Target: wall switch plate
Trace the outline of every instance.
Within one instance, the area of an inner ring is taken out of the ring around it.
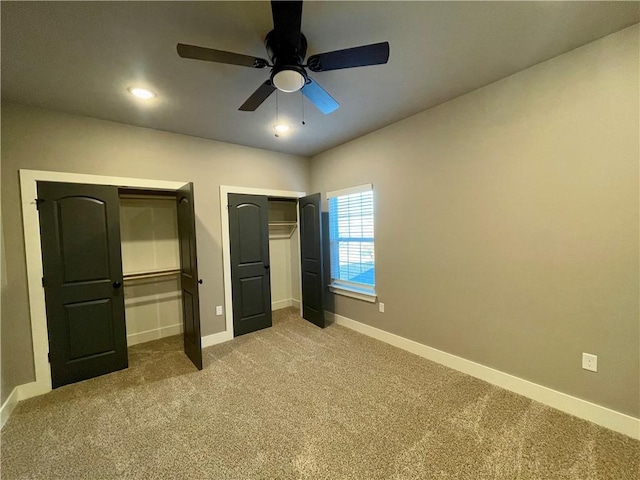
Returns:
[[[384,313],[385,309],[385,307],[384,303],[380,302],[379,303],[379,311],[380,313]]]
[[[223,314],[223,310],[221,305],[217,306],[216,307],[216,315],[219,316]]]
[[[597,356],[592,354],[587,353],[583,353],[582,356],[582,368],[590,371],[597,372]]]

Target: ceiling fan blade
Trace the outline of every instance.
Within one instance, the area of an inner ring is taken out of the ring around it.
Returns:
[[[326,115],[334,111],[339,108],[339,103],[315,81],[308,77],[308,83],[303,87],[302,92],[314,105],[319,110]]]
[[[307,62],[308,67],[311,71],[318,72],[357,67],[381,64],[387,63],[389,56],[389,42],[379,43],[356,47],[324,53],[310,56]]]
[[[270,80],[266,80],[243,104],[238,110],[245,111],[255,111],[276,89]]]
[[[180,57],[185,58],[228,64],[257,68],[263,68],[268,65],[268,61],[264,59],[235,53],[179,43],[177,46],[177,52]]]
[[[275,36],[287,45],[297,49],[300,42],[302,9],[302,1],[290,1],[272,0],[271,3]]]

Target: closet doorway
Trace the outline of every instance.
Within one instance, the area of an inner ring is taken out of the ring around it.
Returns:
[[[37,185],[44,286],[51,379],[54,388],[128,367],[127,344],[138,343],[182,330],[185,352],[198,369],[202,368],[194,214],[192,183],[174,191],[124,190],[114,186],[38,181]]]
[[[230,253],[232,269],[233,326],[235,336],[255,331],[272,326],[272,310],[300,305],[300,270],[298,265],[299,251],[297,229],[297,200],[293,199],[267,197],[262,195],[228,194],[229,205]]]
[[[325,326],[323,303],[324,294],[320,194],[306,196],[302,193],[273,191],[222,186],[221,197],[223,228],[223,255],[225,262],[225,293],[227,300],[227,323],[234,337],[272,326],[272,310],[292,305],[300,305],[302,317],[321,327]]]

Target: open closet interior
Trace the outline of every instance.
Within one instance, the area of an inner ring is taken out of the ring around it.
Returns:
[[[272,326],[272,311],[290,306],[299,307],[303,318],[322,328],[326,326],[324,311],[324,292],[322,242],[321,197],[319,193],[301,197],[273,197],[251,193],[221,192],[227,196],[227,204],[221,203],[228,213],[229,235],[228,239],[229,251],[231,305],[234,337]]]
[[[269,256],[270,264],[271,300],[272,311],[291,306],[300,308],[300,260],[298,232],[297,199],[268,198],[268,207]]]
[[[126,189],[106,184],[87,184],[38,181],[37,187],[43,274],[42,281],[45,296],[49,363],[53,388],[129,367],[127,346],[181,333],[185,355],[201,370],[202,362],[198,286],[203,281],[198,277],[193,184],[189,183],[174,190],[148,190]]]
[[[123,282],[127,340],[127,346],[134,345],[182,333],[182,308],[180,278],[180,254],[176,200],[175,195],[166,195],[135,193],[121,191],[119,195],[121,248],[122,252]]]

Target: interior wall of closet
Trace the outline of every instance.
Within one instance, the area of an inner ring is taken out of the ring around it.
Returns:
[[[180,278],[180,265],[176,201],[174,196],[164,196],[124,193],[120,192],[120,221],[127,341],[128,346],[182,333],[182,322]]]
[[[298,233],[297,200],[276,199],[269,198],[268,202],[269,210],[269,246],[272,311],[291,306],[300,308],[300,261]]]

